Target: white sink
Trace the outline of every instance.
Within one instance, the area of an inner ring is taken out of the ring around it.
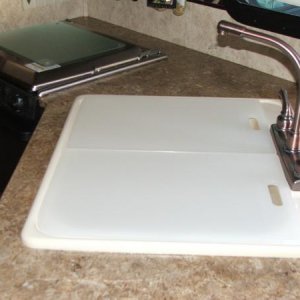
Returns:
[[[268,129],[280,112],[280,104],[274,100],[177,97],[117,96],[94,96],[81,96],[76,100],[68,119],[22,233],[23,243],[34,248],[91,251],[172,254],[184,254],[300,257],[300,234],[299,193],[291,192],[286,181]]]

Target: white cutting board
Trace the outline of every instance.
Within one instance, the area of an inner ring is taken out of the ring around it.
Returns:
[[[109,252],[121,252],[167,254],[183,254],[300,257],[300,232],[299,193],[291,192],[286,181],[268,129],[280,112],[280,103],[274,100],[210,98],[89,95],[76,99],[31,210],[22,233],[23,242],[28,246],[35,248]],[[281,196],[271,196],[270,189],[274,189]]]

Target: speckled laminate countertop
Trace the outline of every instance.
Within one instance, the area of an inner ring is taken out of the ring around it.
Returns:
[[[240,299],[300,299],[300,259],[246,258],[195,256],[169,256],[108,254],[35,250],[24,247],[21,241],[20,234],[30,208],[71,105],[75,97],[82,94],[122,94],[245,97],[256,97],[277,98],[277,92],[281,86],[287,87],[295,96],[294,84],[243,67],[130,31],[88,18],[80,18],[75,21],[112,35],[144,46],[162,48],[169,56],[168,60],[109,78],[91,83],[49,96],[43,100],[46,106],[45,112],[0,202],[0,299]]]

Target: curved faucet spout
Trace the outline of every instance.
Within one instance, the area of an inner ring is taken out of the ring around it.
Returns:
[[[243,39],[252,40],[269,45],[278,49],[289,58],[295,69],[297,78],[297,87],[298,89],[295,110],[294,114],[286,93],[283,89],[280,94],[282,101],[282,110],[279,116],[278,116],[276,124],[271,125],[271,134],[287,180],[292,190],[300,191],[300,86],[300,57],[296,50],[283,41],[270,35],[264,34],[256,31],[250,30],[244,27],[225,21],[221,21],[218,25],[218,31],[220,35],[231,34]]]
[[[221,21],[218,25],[218,31],[220,35],[230,34],[246,40],[252,40],[272,46],[279,50],[289,58],[295,69],[297,78],[296,77],[298,89],[296,103],[294,117],[291,128],[286,136],[286,146],[289,151],[294,153],[296,152],[300,152],[300,86],[299,88],[300,80],[300,57],[298,53],[295,49],[285,42],[280,39],[267,34],[262,33],[252,30],[250,30],[245,27],[238,25],[225,21]]]

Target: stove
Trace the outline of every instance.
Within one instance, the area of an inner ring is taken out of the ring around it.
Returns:
[[[80,84],[159,61],[168,57],[156,49],[146,49],[87,29],[68,21],[40,25],[37,25],[0,33],[0,163],[0,197],[7,184],[43,112],[40,99],[48,94]]]
[[[0,109],[20,119],[31,122],[38,119],[41,114],[41,109],[38,99],[51,93],[80,84],[111,75],[127,70],[143,66],[147,64],[165,59],[167,56],[157,49],[147,49],[94,32],[68,21],[32,26],[6,32],[0,34]]]

